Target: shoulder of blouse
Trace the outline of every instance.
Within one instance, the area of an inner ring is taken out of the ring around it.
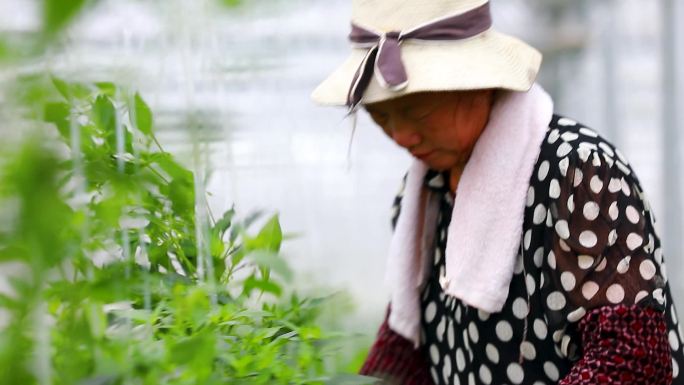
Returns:
[[[635,184],[641,189],[638,179],[624,154],[598,131],[570,118],[555,113],[550,122],[544,139],[541,145],[539,157],[535,167],[535,173],[542,167],[557,166],[563,176],[567,175],[566,171],[571,167],[592,166],[599,168],[615,169],[615,172],[624,176],[625,180]],[[546,166],[544,162],[550,163]]]

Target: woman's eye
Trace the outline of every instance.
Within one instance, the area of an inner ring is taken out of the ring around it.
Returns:
[[[414,120],[422,120],[426,118],[431,115],[432,111],[431,109],[427,108],[415,108],[408,111],[407,112],[407,117],[408,117]]]

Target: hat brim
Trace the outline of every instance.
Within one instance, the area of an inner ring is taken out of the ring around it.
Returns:
[[[468,39],[446,42],[405,40],[401,46],[401,54],[408,78],[408,85],[400,91],[393,91],[382,87],[374,75],[360,103],[365,104],[391,99],[415,92],[461,90],[499,88],[517,91],[527,91],[533,85],[541,64],[542,56],[540,52],[518,39],[491,29],[476,36]],[[323,105],[338,106],[346,105],[349,88],[356,72],[368,49],[354,48],[346,61],[339,67],[314,90],[311,96],[315,102]]]

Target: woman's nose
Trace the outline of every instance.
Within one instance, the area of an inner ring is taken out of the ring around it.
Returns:
[[[400,146],[405,148],[409,148],[417,145],[421,142],[422,138],[415,128],[411,125],[400,121],[395,119],[390,122],[390,133],[393,140]]]

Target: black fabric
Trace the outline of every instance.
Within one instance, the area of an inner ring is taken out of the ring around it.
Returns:
[[[583,354],[577,325],[587,312],[600,307],[637,304],[664,312],[667,323],[667,336],[672,352],[673,384],[684,384],[679,368],[684,364],[677,314],[671,298],[660,242],[654,228],[654,218],[637,177],[621,153],[593,131],[569,119],[555,115],[550,124],[531,178],[526,205],[520,251],[504,309],[499,313],[489,314],[466,305],[456,298],[443,294],[439,278],[444,275],[444,253],[454,200],[448,189],[448,174],[430,170],[425,179],[426,186],[441,197],[432,271],[422,293],[421,307],[423,348],[431,362],[431,374],[435,384],[555,384],[566,375]],[[400,209],[402,192],[395,199],[394,225]]]

